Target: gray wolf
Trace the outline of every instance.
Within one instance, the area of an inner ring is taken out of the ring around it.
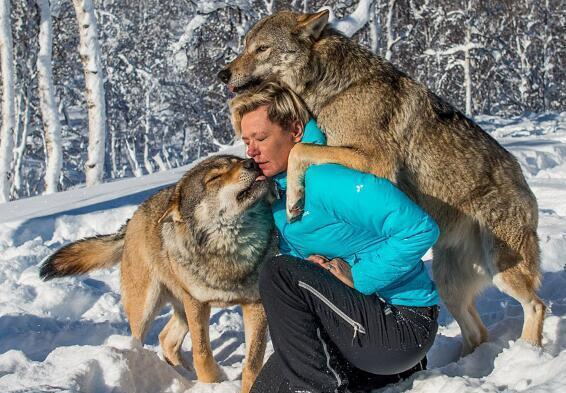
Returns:
[[[48,258],[41,267],[40,276],[45,279],[86,273],[94,269],[105,268],[120,263],[122,299],[133,336],[142,341],[157,312],[166,302],[172,305],[174,313],[159,336],[165,359],[174,366],[183,366],[180,350],[185,335],[190,332],[193,351],[193,363],[199,382],[219,382],[224,375],[213,358],[208,332],[211,307],[222,307],[238,304],[242,305],[246,342],[246,360],[242,377],[242,392],[248,392],[262,366],[266,343],[267,322],[260,301],[258,283],[259,269],[263,261],[276,253],[276,242],[270,204],[272,187],[253,161],[227,155],[220,155],[205,160],[191,169],[175,184],[158,192],[140,205],[131,218],[117,233],[83,239],[65,246]]]
[[[515,158],[471,120],[425,87],[397,69],[390,63],[328,27],[328,11],[311,14],[282,11],[262,19],[246,34],[244,51],[218,74],[233,92],[238,93],[264,80],[274,80],[287,85],[301,96],[327,138],[328,147],[297,144],[290,153],[288,169],[287,214],[290,221],[300,215],[303,190],[302,181],[305,169],[312,164],[337,163],[391,180],[436,219],[442,234],[434,247],[433,275],[444,303],[460,325],[464,343],[462,351],[465,355],[487,339],[487,330],[481,320],[475,305],[475,296],[491,283],[520,302],[525,313],[521,338],[534,345],[541,345],[545,306],[536,292],[540,284],[537,202],[526,182]]]

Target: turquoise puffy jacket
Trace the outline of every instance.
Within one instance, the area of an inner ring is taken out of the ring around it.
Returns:
[[[388,180],[333,164],[310,166],[305,173],[305,203],[302,217],[292,223],[287,223],[285,205],[286,173],[276,175],[274,179],[280,191],[281,198],[273,204],[272,211],[280,236],[280,253],[306,259],[309,255],[317,254],[332,258],[339,257],[351,265],[354,288],[366,295],[376,294],[392,305],[429,306],[438,304],[439,298],[435,285],[430,278],[421,258],[439,237],[439,229],[433,219]],[[306,126],[302,143],[326,144],[325,137],[312,119]]]

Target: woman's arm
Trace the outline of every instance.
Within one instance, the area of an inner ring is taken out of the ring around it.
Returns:
[[[402,279],[404,275],[412,271],[420,262],[421,258],[440,236],[438,226],[428,214],[388,180],[359,172],[337,165],[322,165],[309,168],[306,177],[306,191],[311,191],[318,204],[329,213],[343,221],[368,231],[376,237],[384,239],[372,254],[365,255],[351,269],[355,289],[365,294],[375,293]]]

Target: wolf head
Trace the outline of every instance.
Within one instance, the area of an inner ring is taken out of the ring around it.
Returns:
[[[243,217],[247,211],[260,201],[267,203],[272,196],[272,186],[271,181],[265,178],[257,164],[252,160],[229,155],[219,155],[205,160],[187,172],[177,184],[167,210],[161,220],[169,218],[174,221],[189,223],[193,226],[199,223],[213,224],[221,222],[226,223]]]
[[[244,52],[226,66],[217,76],[226,83],[231,91],[237,93],[268,79],[274,79],[285,83],[296,91],[300,90],[299,81],[304,82],[303,72],[308,68],[311,59],[312,47],[316,44],[328,22],[329,12],[325,10],[314,14],[305,14],[288,11],[282,11],[262,19],[246,34]]]

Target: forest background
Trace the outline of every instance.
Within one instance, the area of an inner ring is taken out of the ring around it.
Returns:
[[[93,184],[118,178],[137,176],[178,167],[235,142],[228,115],[228,90],[216,77],[217,72],[241,51],[245,33],[262,17],[282,9],[310,12],[329,6],[337,28],[386,59],[470,116],[485,114],[507,117],[527,113],[560,112],[566,109],[565,42],[566,8],[563,0],[395,0],[351,1],[265,0],[261,1],[233,0],[205,1],[169,0],[0,0],[3,30],[0,40],[3,82],[0,145],[9,148],[0,152],[4,168],[4,201],[67,189],[79,184]],[[89,68],[101,80],[99,103],[89,101],[86,86]],[[51,119],[40,98],[47,81],[51,79]],[[89,146],[96,142],[101,148],[99,162],[89,161]],[[42,72],[41,59],[45,60],[46,46],[52,48],[51,69]],[[81,29],[95,26],[96,35],[90,30],[90,47],[81,41]],[[84,168],[98,166],[99,175],[89,182]],[[48,167],[49,155],[54,147],[60,156]],[[89,116],[89,109],[99,111],[98,126]],[[6,73],[12,73],[11,85],[6,83]],[[90,8],[97,19],[88,18]],[[50,38],[45,35],[46,25],[50,30]],[[89,136],[89,128],[99,136]],[[50,129],[59,133],[54,139]]]

